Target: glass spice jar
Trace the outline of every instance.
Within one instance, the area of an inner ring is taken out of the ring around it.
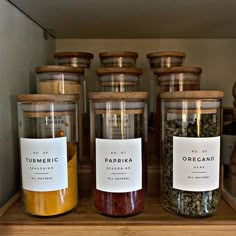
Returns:
[[[182,66],[183,63],[186,55],[184,52],[176,51],[161,51],[159,52],[154,52],[147,54],[147,58],[149,59],[150,67],[153,68],[161,68]]]
[[[94,56],[93,55],[92,53],[82,52],[56,52],[54,55],[55,61],[57,65],[60,65],[74,67],[83,68],[85,69],[90,67],[91,60],[92,60]]]
[[[92,183],[94,208],[99,212],[106,215],[120,217],[133,215],[142,212],[145,207],[146,183],[146,155],[147,133],[147,108],[145,100],[147,99],[148,92],[120,92],[116,93],[108,92],[89,93],[90,105],[90,115],[91,137],[90,144],[91,148],[93,185]]]
[[[136,67],[136,60],[138,57],[138,53],[134,52],[126,51],[122,51],[118,52],[103,52],[99,53],[99,55],[101,63],[101,67]]]
[[[97,69],[96,74],[97,74],[100,87],[100,91],[105,92],[118,92],[133,91],[137,91],[139,87],[139,84],[140,76],[143,72],[142,69],[136,68],[101,68]]]
[[[212,215],[216,212],[220,198],[220,146],[221,124],[221,101],[224,94],[220,91],[187,91],[185,92],[175,92],[171,93],[167,92],[161,93],[162,119],[162,140],[161,175],[161,203],[164,208],[171,212],[188,217],[204,217]]]
[[[74,68],[66,66],[61,66],[49,65],[47,66],[43,66],[35,68],[35,70],[37,74],[37,93],[44,94],[81,94],[81,87],[82,75],[84,74],[84,70],[79,68]]]
[[[188,91],[199,90],[200,88],[200,75],[202,71],[203,70],[199,67],[173,67],[169,68],[164,68],[154,69],[153,72],[157,77],[158,85],[160,89],[160,92],[165,92],[184,91]]]
[[[80,125],[81,129],[80,130],[80,160],[88,160],[90,155],[89,153],[89,149],[88,145],[86,145],[89,141],[89,121],[88,106],[88,102],[87,95],[89,91],[94,91],[96,87],[95,85],[94,87],[94,78],[92,72],[90,68],[91,62],[94,56],[92,53],[84,52],[80,52],[76,51],[78,52],[57,52],[54,54],[55,62],[58,65],[68,66],[78,68],[84,69],[84,73],[81,80],[81,88],[82,86],[80,98],[81,96],[80,103],[80,112],[82,117]],[[81,139],[81,135],[83,136]]]
[[[21,158],[22,187],[24,208],[26,213],[37,216],[53,216],[62,214],[72,210],[77,206],[78,202],[77,164],[77,147],[78,137],[77,132],[78,130],[77,125],[78,121],[77,107],[78,97],[71,95],[57,95],[34,94],[30,95],[18,95],[18,118]]]

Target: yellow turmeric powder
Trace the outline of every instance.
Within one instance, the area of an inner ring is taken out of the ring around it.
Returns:
[[[68,188],[55,191],[45,192],[38,192],[23,190],[24,194],[24,199],[25,207],[25,211],[33,215],[42,216],[52,216],[62,214],[71,210],[77,206],[78,200],[78,195],[77,172],[77,144],[67,143],[68,167]]]

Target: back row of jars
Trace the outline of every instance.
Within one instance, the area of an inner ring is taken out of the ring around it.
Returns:
[[[37,91],[40,93],[76,94],[84,92],[84,99],[86,99],[86,82],[93,54],[81,52],[60,52],[55,54],[55,59],[57,66],[44,66],[36,68],[36,72],[38,76],[38,82]],[[140,80],[143,70],[139,68],[136,68],[136,60],[139,55],[135,52],[125,52],[104,52],[99,54],[101,63],[101,67],[96,70],[97,77],[98,91],[110,91],[112,92],[135,91],[139,90],[140,84]],[[159,88],[160,92],[167,91],[199,90],[201,68],[197,67],[182,67],[185,56],[185,52],[155,52],[147,55],[153,74],[157,76]],[[86,111],[87,104],[84,102],[84,110]]]

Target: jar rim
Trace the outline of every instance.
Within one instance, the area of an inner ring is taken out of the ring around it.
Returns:
[[[168,92],[163,92],[160,94],[160,98],[163,99],[221,99],[224,97],[224,93],[225,92],[221,91],[205,90],[202,90],[198,91],[186,91]]]
[[[137,52],[125,51],[111,51],[107,52],[103,52],[99,53],[100,60],[101,59],[111,57],[131,57],[135,59],[138,57],[138,53]]]
[[[158,52],[154,52],[148,53],[146,57],[149,59],[160,57],[178,57],[185,58],[186,54],[185,52],[179,51],[156,51]]]
[[[65,66],[55,65],[48,65],[44,66],[36,67],[35,70],[36,73],[44,73],[53,72],[58,73],[56,72],[61,73],[71,73],[83,75],[84,73],[84,69],[76,67]]]
[[[202,68],[200,67],[184,67],[181,66],[177,67],[172,67],[166,68],[168,67],[155,69],[154,68],[153,73],[158,76],[159,75],[165,74],[182,73],[186,73],[201,74],[202,72]]]
[[[64,58],[73,57],[77,57],[91,59],[95,56],[91,53],[85,52],[56,52],[55,54],[54,52],[54,57],[57,58]]]
[[[148,92],[141,91],[141,92],[105,92],[92,92],[88,94],[89,99],[92,100],[96,101],[101,100],[125,100],[129,101],[136,100],[146,100],[148,97]]]
[[[75,95],[59,94],[21,94],[17,96],[17,101],[20,102],[66,102],[73,101],[77,102],[79,99],[79,95]]]
[[[124,68],[120,67],[106,67],[102,68],[98,68],[96,71],[96,74],[99,75],[117,74],[127,74],[140,75],[144,72],[143,71],[141,68],[129,67]]]

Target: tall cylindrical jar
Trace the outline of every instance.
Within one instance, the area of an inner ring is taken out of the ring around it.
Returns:
[[[161,122],[161,118],[160,116],[161,112],[161,108],[160,93],[163,92],[187,91],[192,91],[199,90],[200,88],[200,77],[202,70],[200,67],[173,67],[169,68],[164,68],[154,69],[153,72],[156,77],[157,83],[156,90],[160,92],[157,93],[156,100],[156,112],[157,110],[156,119],[156,124],[162,123]],[[159,141],[157,145],[158,150],[161,150],[159,149],[160,141],[160,133],[161,133],[159,129],[160,126],[157,125],[156,128],[158,137],[157,138]]]
[[[112,67],[114,68],[100,68],[96,71],[98,82],[99,80],[99,90],[102,92],[118,92],[135,91],[139,90],[139,86],[140,76],[142,75],[143,71],[142,69],[136,68],[118,68]]]
[[[220,91],[188,91],[186,92],[175,92],[171,93],[167,92],[161,93],[162,119],[162,140],[161,175],[161,203],[164,208],[171,212],[189,217],[203,217],[212,215],[216,212],[220,198],[220,146],[221,124],[221,101],[224,94]]]
[[[82,89],[81,88],[80,111],[81,116],[80,129],[80,136],[82,135],[82,138],[80,137],[80,159],[83,160],[88,160],[90,155],[88,145],[86,145],[89,141],[89,123],[88,104],[88,100],[87,96],[89,91],[94,91],[96,88],[94,81],[94,77],[90,68],[91,62],[94,56],[92,53],[75,51],[76,52],[57,52],[54,54],[55,62],[56,64],[66,66],[83,69],[84,70],[84,74],[81,81],[81,85]]]
[[[153,73],[154,70],[161,68],[163,68],[178,67],[183,65],[185,59],[186,53],[181,51],[155,51],[157,52],[152,52],[147,54],[147,59],[148,59],[151,70],[150,72],[149,70],[150,85],[149,83],[150,89],[149,88],[150,94],[150,110],[151,116],[155,115],[156,111],[156,97],[160,92],[160,88],[156,87],[155,76]],[[150,122],[149,127],[153,127],[154,126],[152,117],[150,117]],[[158,110],[157,113],[159,112]]]
[[[93,181],[92,185],[93,199],[93,203],[96,210],[103,214],[120,217],[133,215],[142,212],[145,207],[146,183],[146,155],[147,133],[147,110],[146,101],[148,94],[145,92],[120,92],[116,93],[106,92],[102,93],[89,93],[90,105],[90,112],[91,140],[90,144],[93,166],[92,170]]]
[[[119,52],[103,52],[99,53],[99,55],[101,63],[101,67],[126,67],[124,68],[131,67],[136,67],[136,61],[138,57],[138,53],[134,52],[126,51],[121,51]]]
[[[93,83],[90,72],[90,68],[91,60],[92,60],[94,56],[92,53],[84,52],[57,52],[54,54],[55,62],[57,65],[68,66],[76,68],[80,68],[84,70],[84,73],[83,80],[81,80],[82,90],[83,94],[81,97],[83,101],[83,113],[87,114],[87,107],[88,103],[87,98],[87,89],[88,85],[87,84]]]
[[[78,132],[77,123],[78,116],[77,107],[78,97],[71,95],[50,95],[35,94],[31,95],[18,95],[18,120],[20,144],[21,156],[21,167],[23,195],[24,209],[29,214],[39,216],[55,216],[70,211],[76,207],[78,203],[77,163],[77,143],[78,139],[77,130]]]

